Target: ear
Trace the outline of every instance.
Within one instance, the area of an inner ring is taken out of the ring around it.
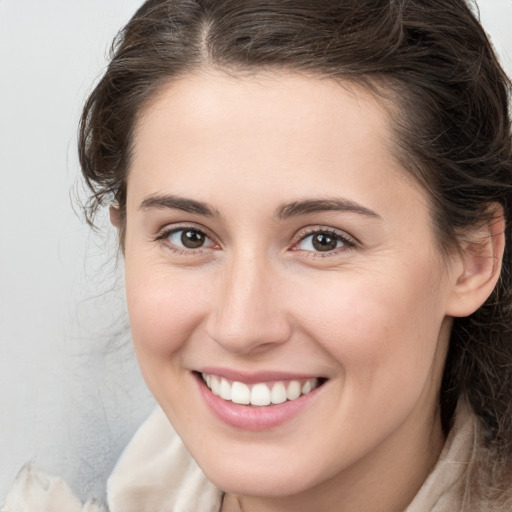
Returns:
[[[119,229],[120,225],[120,220],[121,220],[119,207],[115,205],[111,205],[109,208],[109,212],[110,220],[112,224],[114,227]]]
[[[505,244],[505,223],[502,205],[493,205],[492,211],[493,215],[489,221],[477,228],[468,232],[461,245],[460,253],[455,257],[456,262],[453,266],[454,271],[454,286],[448,302],[447,316],[462,317],[470,315],[480,307],[488,298],[496,285],[500,275]]]

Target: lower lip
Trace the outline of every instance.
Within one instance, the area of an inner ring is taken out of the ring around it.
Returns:
[[[281,404],[266,406],[254,406],[240,405],[223,399],[213,394],[199,375],[194,374],[199,387],[200,392],[207,405],[216,417],[229,426],[239,429],[253,431],[260,431],[269,430],[277,427],[297,416],[302,411],[313,401],[323,386],[318,387],[309,393],[291,401],[287,401]]]

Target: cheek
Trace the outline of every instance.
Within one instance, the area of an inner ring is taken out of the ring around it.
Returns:
[[[204,305],[201,299],[206,296],[201,276],[192,276],[186,279],[178,273],[173,275],[166,266],[146,266],[141,270],[139,266],[127,260],[126,269],[126,288],[127,302],[133,341],[138,354],[145,354],[155,357],[169,357],[184,345],[194,329],[200,324],[204,315]],[[202,293],[197,292],[202,289]]]
[[[309,296],[299,306],[303,327],[341,367],[347,386],[371,396],[370,389],[381,395],[392,389],[399,391],[400,385],[417,382],[419,386],[426,378],[434,359],[444,315],[442,304],[437,293],[439,277],[418,273],[416,268],[406,273],[403,269],[399,272],[334,280],[309,288]]]

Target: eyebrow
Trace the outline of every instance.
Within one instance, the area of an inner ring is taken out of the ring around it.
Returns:
[[[173,195],[151,195],[143,200],[139,207],[140,210],[161,209],[171,209],[180,210],[189,213],[196,214],[208,217],[220,217],[220,213],[214,208],[206,203]]]
[[[324,199],[306,199],[285,204],[278,208],[276,215],[278,219],[283,220],[291,217],[326,211],[347,212],[352,212],[366,216],[380,219],[382,217],[375,212],[353,201],[342,198],[326,198]]]
[[[292,217],[327,211],[346,212],[351,212],[374,218],[381,218],[379,214],[357,203],[347,199],[339,198],[326,198],[322,199],[307,199],[295,201],[283,204],[276,211],[275,216],[280,220],[285,220]],[[160,195],[156,194],[145,198],[140,205],[140,210],[161,209],[174,209],[183,211],[189,213],[210,217],[219,217],[221,216],[219,211],[207,203],[195,200],[172,195]]]

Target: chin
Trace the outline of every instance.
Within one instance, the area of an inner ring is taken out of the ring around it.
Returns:
[[[250,462],[245,467],[239,463],[234,467],[228,464],[217,465],[215,467],[202,468],[209,480],[222,490],[232,495],[276,498],[296,495],[315,486],[315,482],[305,477],[304,467],[299,471],[284,466],[271,468],[263,466],[254,467]]]

